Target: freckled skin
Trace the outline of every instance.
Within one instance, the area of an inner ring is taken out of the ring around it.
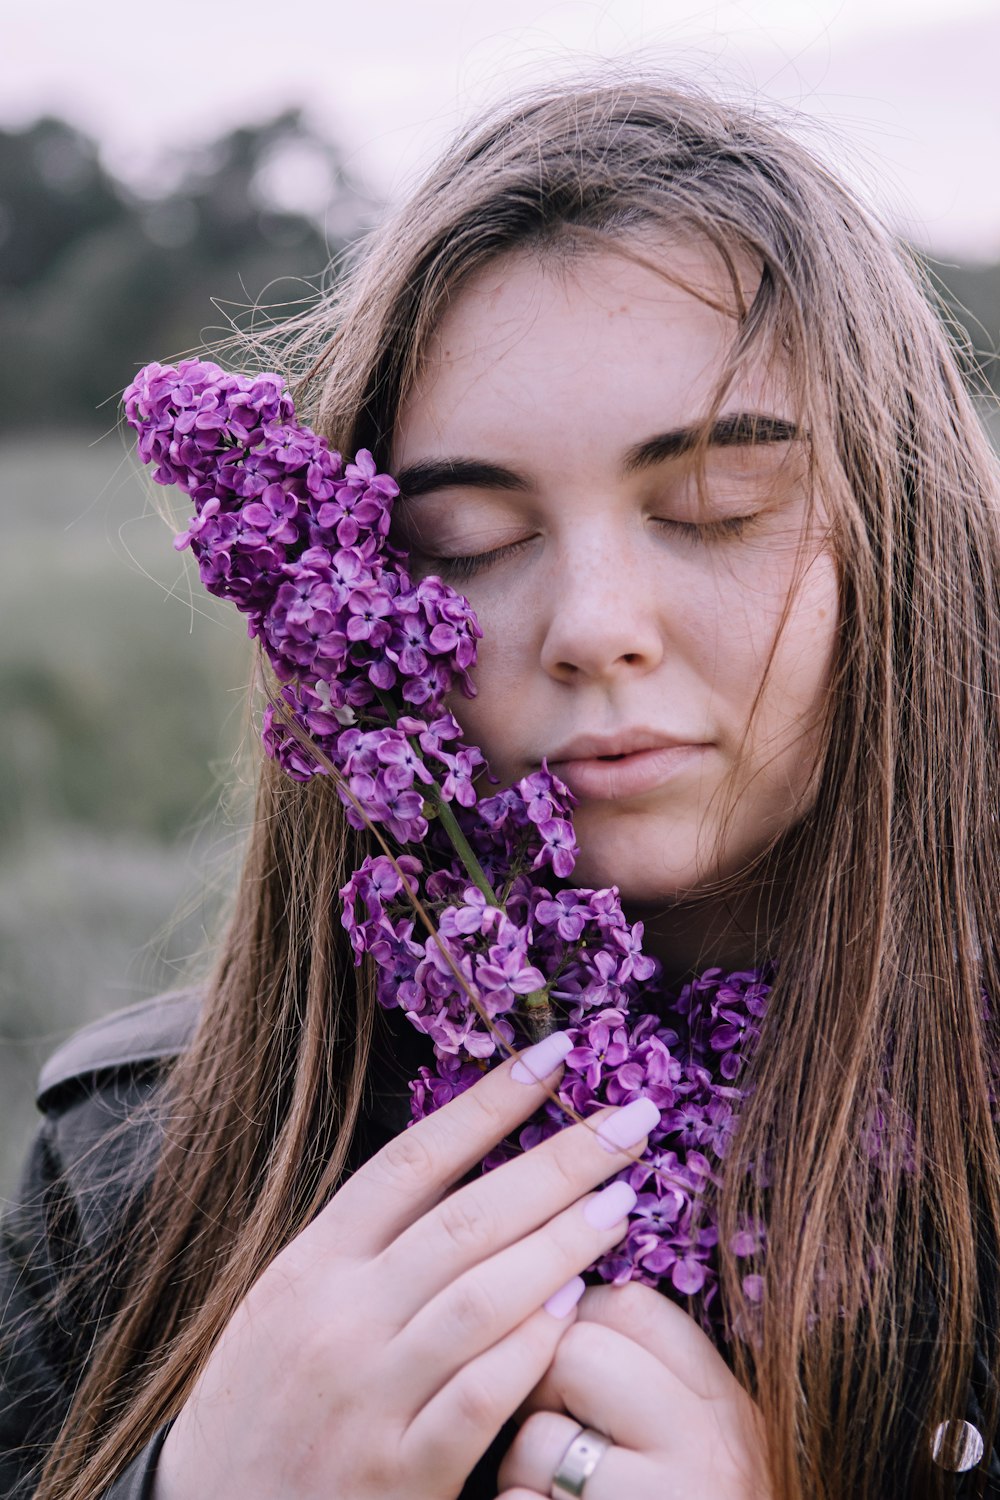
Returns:
[[[470,597],[483,627],[474,701],[456,700],[453,710],[505,782],[523,775],[580,735],[647,728],[703,747],[661,785],[630,798],[585,800],[574,814],[582,854],[573,879],[583,885],[618,884],[626,901],[640,908],[685,899],[719,876],[730,876],[801,815],[811,799],[818,731],[838,622],[837,572],[814,516],[810,529],[801,443],[712,448],[702,500],[686,459],[674,457],[632,474],[622,471],[626,451],[657,433],[696,422],[707,413],[735,324],[723,311],[618,254],[597,251],[562,264],[522,255],[484,269],[457,297],[442,322],[423,378],[400,412],[393,468],[446,457],[472,458],[517,471],[526,487],[514,491],[451,486],[403,504],[404,526],[422,572],[440,572]],[[749,412],[796,421],[791,398],[779,375],[759,364],[746,369],[725,396],[722,413]],[[706,253],[692,246],[661,251],[664,262],[727,306],[732,292]],[[760,703],[751,711],[772,647],[774,656]],[[488,552],[496,556],[482,565],[448,562]]]

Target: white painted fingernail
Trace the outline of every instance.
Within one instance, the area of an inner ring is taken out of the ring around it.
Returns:
[[[573,1042],[566,1032],[553,1032],[522,1053],[511,1068],[511,1077],[521,1083],[537,1083],[547,1078],[573,1048]]]
[[[637,1200],[637,1195],[630,1185],[621,1179],[610,1184],[584,1205],[584,1217],[591,1226],[600,1229],[609,1229],[622,1221],[631,1211]]]
[[[557,1319],[564,1319],[581,1299],[586,1285],[582,1277],[577,1275],[561,1287],[549,1297],[543,1305],[545,1310]]]
[[[637,1144],[660,1121],[660,1111],[651,1099],[646,1096],[641,1096],[604,1119],[597,1129],[598,1139],[609,1152],[617,1152]]]

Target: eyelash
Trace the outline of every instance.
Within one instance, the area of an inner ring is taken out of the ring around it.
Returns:
[[[464,556],[451,556],[435,557],[430,559],[436,571],[444,580],[453,579],[468,579],[497,562],[505,560],[526,546],[530,538],[480,553]]]
[[[656,517],[656,524],[664,529],[681,535],[690,540],[705,541],[736,539],[744,535],[758,518],[758,514],[748,514],[705,523],[683,522],[668,518]]]
[[[443,579],[468,579],[497,563],[506,560],[528,545],[531,538],[476,554],[457,556],[439,556],[428,559]],[[736,539],[742,537],[756,519],[757,515],[745,515],[708,523],[683,522],[663,517],[654,518],[658,526],[694,542],[709,542],[717,540]]]

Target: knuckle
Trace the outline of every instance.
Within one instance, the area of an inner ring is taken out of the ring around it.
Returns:
[[[400,1479],[399,1465],[392,1451],[381,1450],[377,1444],[372,1444],[360,1464],[358,1475],[358,1493],[371,1494],[390,1494],[395,1491]]]
[[[564,1333],[555,1359],[565,1361],[568,1365],[584,1367],[601,1367],[605,1362],[607,1340],[604,1329],[598,1324],[578,1320]]]
[[[550,1453],[558,1444],[564,1429],[563,1423],[558,1414],[547,1410],[539,1410],[528,1416],[521,1426],[511,1446],[511,1454],[530,1461],[534,1457]]]
[[[498,1414],[495,1394],[484,1380],[471,1372],[467,1373],[455,1390],[456,1415],[460,1423],[474,1431],[491,1430],[497,1425]]]
[[[405,1130],[382,1149],[369,1165],[376,1167],[391,1184],[403,1186],[409,1191],[429,1185],[436,1181],[440,1173],[429,1145],[417,1130]]]
[[[559,1255],[563,1259],[576,1270],[582,1270],[588,1256],[593,1254],[593,1242],[583,1234],[578,1216],[570,1209],[556,1215],[550,1219],[545,1229],[547,1237]]]
[[[629,1282],[610,1290],[614,1294],[605,1298],[605,1307],[613,1319],[614,1324],[624,1332],[648,1328],[651,1312],[648,1296],[643,1294],[648,1290],[636,1282]]]
[[[460,1098],[468,1103],[469,1110],[474,1114],[473,1128],[480,1132],[486,1137],[499,1139],[511,1129],[510,1109],[504,1107],[504,1102],[494,1089],[484,1088],[475,1085]]]
[[[470,1200],[460,1192],[444,1200],[439,1209],[441,1229],[454,1246],[462,1252],[480,1252],[492,1247],[495,1236],[494,1227],[489,1216],[481,1205]]]
[[[569,1193],[575,1198],[585,1190],[587,1184],[581,1171],[581,1163],[573,1143],[564,1138],[569,1132],[564,1132],[553,1138],[547,1166],[552,1178],[554,1190],[564,1197]]]
[[[449,1319],[456,1329],[465,1332],[477,1332],[492,1325],[496,1315],[496,1309],[492,1296],[482,1282],[469,1278],[463,1278],[455,1284],[450,1298]]]
[[[344,1325],[334,1326],[314,1314],[308,1324],[300,1323],[294,1332],[294,1352],[286,1363],[286,1368],[294,1370],[302,1388],[326,1391],[328,1402],[335,1405],[350,1404],[371,1376],[370,1362],[355,1329]],[[281,1336],[286,1349],[292,1342],[287,1331]],[[345,1371],[352,1371],[350,1380],[345,1379]]]

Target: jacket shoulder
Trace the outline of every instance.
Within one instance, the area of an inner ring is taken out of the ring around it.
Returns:
[[[41,1069],[36,1094],[39,1109],[45,1110],[66,1090],[78,1085],[88,1085],[101,1075],[144,1069],[170,1060],[181,1054],[189,1044],[198,1021],[202,1000],[201,991],[193,988],[173,991],[113,1013],[83,1028],[56,1050]]]

